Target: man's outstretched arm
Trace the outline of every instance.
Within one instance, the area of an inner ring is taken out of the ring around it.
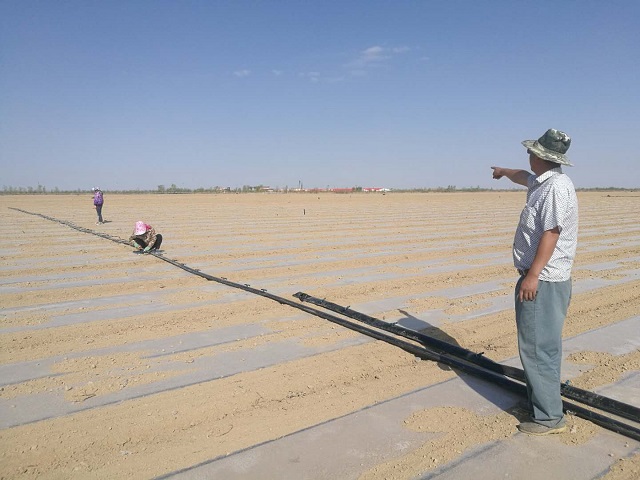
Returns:
[[[511,169],[500,167],[492,166],[494,179],[499,179],[505,176],[513,182],[524,186],[528,186],[528,177],[532,174],[525,170],[515,169]]]

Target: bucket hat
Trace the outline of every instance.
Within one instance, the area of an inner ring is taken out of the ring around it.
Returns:
[[[571,144],[571,138],[564,132],[554,129],[549,129],[537,140],[526,140],[521,142],[523,146],[532,152],[541,159],[568,166],[573,166],[565,155]]]
[[[147,226],[144,222],[140,221],[137,221],[135,225],[134,235],[140,235],[144,234],[147,230]]]

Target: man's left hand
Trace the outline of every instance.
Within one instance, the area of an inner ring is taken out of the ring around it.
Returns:
[[[539,281],[537,276],[530,274],[528,274],[522,281],[520,285],[519,293],[518,297],[520,302],[527,301],[531,301],[535,300],[536,295],[537,291],[538,281]]]

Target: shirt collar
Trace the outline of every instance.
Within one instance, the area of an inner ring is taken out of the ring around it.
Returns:
[[[559,166],[549,170],[542,174],[537,177],[536,177],[535,181],[540,184],[547,180],[549,178],[554,175],[562,174],[562,168]]]

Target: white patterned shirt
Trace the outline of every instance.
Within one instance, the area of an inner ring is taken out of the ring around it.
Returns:
[[[577,245],[578,221],[578,204],[574,186],[568,176],[563,173],[561,167],[556,167],[537,177],[533,174],[528,177],[528,190],[526,204],[521,214],[513,244],[513,254],[514,266],[519,270],[528,270],[532,264],[538,249],[539,243],[544,232],[559,227],[560,233],[557,243],[551,258],[538,277],[542,281],[557,282],[569,280]]]

